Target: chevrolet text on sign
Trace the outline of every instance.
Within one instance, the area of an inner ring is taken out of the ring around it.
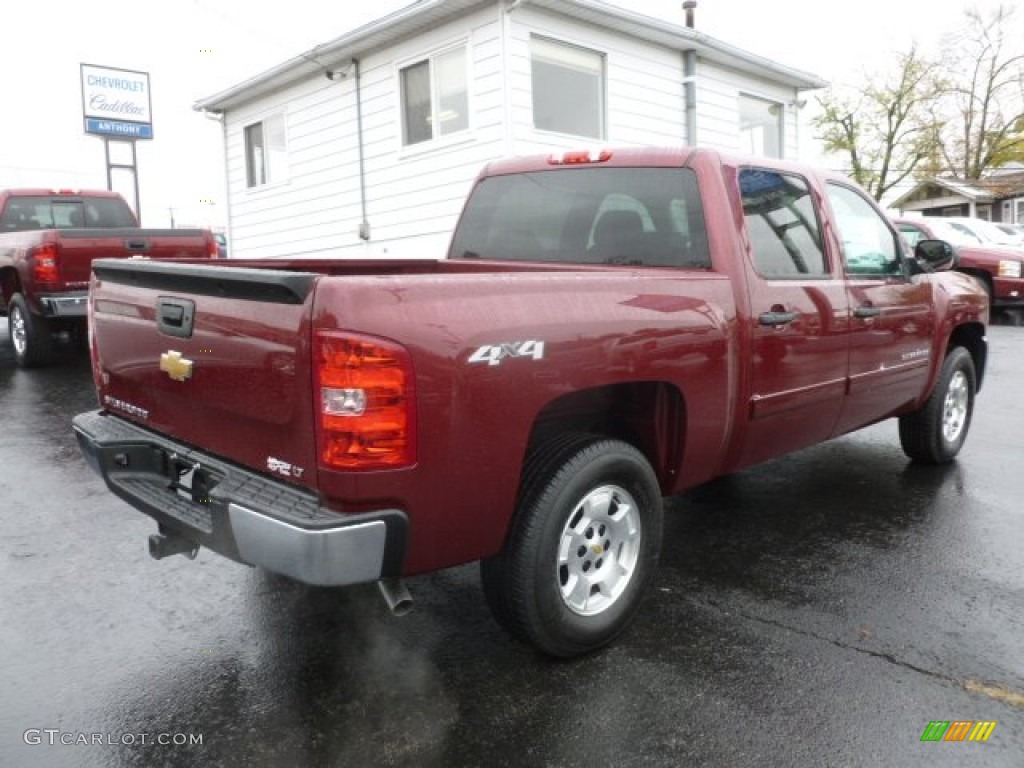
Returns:
[[[85,132],[90,133],[136,138],[152,138],[151,96],[148,73],[85,64],[81,64],[81,79]]]

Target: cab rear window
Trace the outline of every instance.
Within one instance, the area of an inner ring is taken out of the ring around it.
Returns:
[[[124,202],[116,198],[106,198],[22,196],[11,198],[0,217],[0,231],[20,231],[38,229],[98,228],[132,228],[137,226],[134,216]]]
[[[694,268],[709,268],[711,264],[703,211],[694,172],[686,168],[600,168],[580,167],[484,178],[472,191],[452,242],[449,258]]]

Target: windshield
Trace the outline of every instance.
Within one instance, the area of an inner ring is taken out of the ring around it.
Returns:
[[[486,177],[473,190],[454,237],[449,257],[456,259],[482,258],[499,260],[710,268],[706,229],[695,174],[687,168],[629,168],[585,167]]]
[[[932,232],[935,239],[944,240],[952,244],[974,246],[982,245],[983,241],[969,229],[961,225],[935,218],[928,218],[927,225]]]

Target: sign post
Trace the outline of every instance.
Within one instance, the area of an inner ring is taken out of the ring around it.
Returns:
[[[136,216],[141,220],[141,214],[135,141],[153,139],[150,86],[148,73],[94,65],[80,64],[84,127],[85,133],[100,136],[104,139],[108,190],[113,188],[113,170],[130,172],[133,184]],[[111,143],[122,146],[130,146],[130,162],[113,162],[111,155]]]

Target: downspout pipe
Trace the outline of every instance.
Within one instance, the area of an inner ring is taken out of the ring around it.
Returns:
[[[359,60],[354,58],[336,70],[326,70],[325,74],[328,79],[333,81],[346,79],[351,72],[354,82],[357,128],[358,167],[361,214],[361,218],[358,228],[358,235],[361,240],[370,241],[370,226],[367,214],[366,176],[365,165],[365,144],[363,126],[361,80],[361,69]]]
[[[365,241],[370,241],[370,226],[367,214],[367,205],[364,138],[362,107],[361,80],[361,67],[358,59],[353,59],[357,122],[357,135],[361,213],[361,220],[358,233],[360,238]]]
[[[685,117],[687,137],[687,145],[692,147],[697,145],[697,100],[696,87],[697,65],[697,52],[693,48],[683,51],[684,65],[684,91]],[[691,30],[695,29],[695,11],[698,5],[697,0],[685,0],[682,5],[685,15],[685,23],[687,28]]]
[[[697,145],[698,141],[697,132],[697,95],[696,88],[697,52],[692,49],[683,51],[684,69],[684,93],[685,115],[687,145],[692,147]]]

